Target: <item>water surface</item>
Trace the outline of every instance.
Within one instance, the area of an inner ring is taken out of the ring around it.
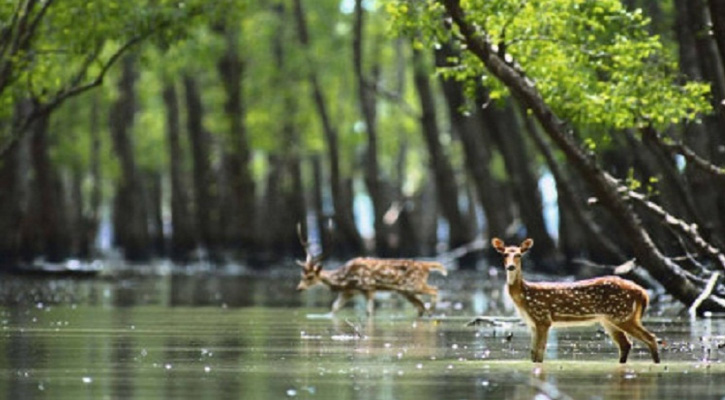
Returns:
[[[595,327],[554,330],[550,336],[545,364],[529,363],[529,334],[519,323],[501,291],[502,283],[494,277],[471,274],[432,279],[441,288],[440,305],[431,318],[416,318],[414,308],[396,295],[379,295],[375,318],[365,318],[361,299],[333,317],[326,314],[334,296],[322,287],[302,294],[294,291],[296,275],[290,273],[255,275],[190,274],[132,274],[79,280],[3,276],[0,291],[0,398],[102,399],[145,398],[366,399],[444,399],[505,398],[646,399],[723,398],[725,394],[725,368],[722,364],[725,319],[711,318],[694,321],[674,317],[677,309],[651,309],[644,324],[663,340],[662,365],[653,365],[643,344],[636,342],[628,364],[617,365],[617,350],[606,335]],[[464,322],[477,315],[506,316],[494,326],[466,327]]]

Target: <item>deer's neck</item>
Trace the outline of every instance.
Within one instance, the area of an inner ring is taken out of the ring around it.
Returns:
[[[338,274],[339,270],[328,271],[323,269],[320,273],[320,281],[329,287],[334,290],[339,289],[342,285],[341,278]]]
[[[510,296],[516,304],[519,304],[523,297],[527,286],[527,284],[520,275],[511,282],[507,284],[507,289]]]

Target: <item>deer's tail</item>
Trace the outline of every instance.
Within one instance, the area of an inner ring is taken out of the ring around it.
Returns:
[[[445,267],[441,263],[437,262],[428,262],[424,265],[429,269],[427,270],[435,270],[442,274],[442,275],[446,276],[448,272],[447,271]]]
[[[639,311],[639,320],[641,320],[644,315],[645,311],[649,305],[649,298],[648,294],[643,290],[642,288],[639,294]]]

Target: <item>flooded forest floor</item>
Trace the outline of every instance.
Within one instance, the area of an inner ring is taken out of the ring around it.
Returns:
[[[0,398],[102,399],[185,398],[426,399],[520,398],[555,399],[721,399],[725,394],[725,319],[719,315],[693,321],[680,313],[681,307],[658,295],[646,315],[645,324],[661,341],[662,364],[653,364],[644,345],[636,340],[627,365],[618,364],[617,348],[599,327],[564,328],[551,331],[544,364],[529,362],[529,331],[519,321],[503,290],[504,277],[479,272],[453,273],[449,277],[431,276],[431,283],[440,288],[439,301],[431,317],[417,318],[415,309],[398,295],[379,293],[374,318],[366,318],[362,298],[356,299],[334,317],[327,314],[334,295],[322,286],[300,294],[294,290],[299,272],[292,267],[261,274],[236,274],[173,271],[165,273],[126,272],[81,279],[0,275]],[[466,322],[479,315],[492,317],[490,325],[467,327]]]

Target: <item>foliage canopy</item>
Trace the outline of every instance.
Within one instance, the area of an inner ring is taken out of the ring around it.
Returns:
[[[605,0],[594,2],[583,0],[536,0],[532,1],[510,0],[462,0],[461,5],[467,16],[508,61],[517,63],[555,112],[580,128],[634,128],[649,124],[659,127],[697,118],[699,114],[709,112],[709,85],[697,82],[684,82],[679,75],[674,55],[665,48],[659,36],[650,34],[648,27],[651,21],[638,10],[627,10],[619,0]],[[442,5],[434,0],[419,1],[401,0],[389,3],[387,11],[394,18],[394,31],[418,35],[421,41],[436,45],[453,40],[454,31],[447,29]],[[490,90],[490,98],[497,99],[507,94],[502,85],[487,77],[485,69],[480,61],[469,52],[462,52],[454,66],[443,69],[442,73],[470,83],[483,82]]]

